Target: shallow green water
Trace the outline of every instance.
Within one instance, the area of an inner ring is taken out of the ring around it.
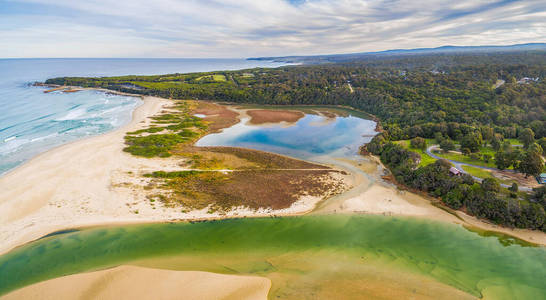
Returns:
[[[498,298],[519,299],[542,299],[546,293],[546,252],[544,248],[522,247],[518,245],[503,246],[496,237],[482,237],[459,226],[409,218],[398,218],[378,216],[336,216],[321,216],[227,220],[214,222],[137,225],[89,229],[47,237],[24,246],[0,257],[0,294],[37,282],[65,275],[130,263],[182,270],[197,270],[227,273],[255,274],[265,276],[272,273],[284,273],[293,276],[308,276],[319,269],[332,268],[331,259],[338,257],[356,267],[371,264],[383,266],[387,269],[424,275],[479,297],[484,289],[494,290]],[[297,257],[310,258],[328,256],[330,263],[308,265],[298,269]],[[276,284],[273,278],[274,288],[272,292],[278,294],[289,293],[289,288],[296,289],[298,284],[285,288]],[[344,272],[342,265],[336,265],[336,273],[340,274]],[[296,263],[275,263],[292,258]]]

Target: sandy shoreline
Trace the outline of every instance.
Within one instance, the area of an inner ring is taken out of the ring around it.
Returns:
[[[144,103],[136,109],[129,124],[108,133],[66,144],[41,154],[15,169],[0,177],[0,231],[0,254],[50,233],[63,229],[105,225],[213,219],[230,217],[284,215],[343,213],[397,215],[417,217],[452,223],[470,225],[486,230],[502,232],[536,244],[546,245],[546,234],[536,231],[505,228],[485,223],[457,211],[463,220],[431,204],[430,200],[407,191],[403,191],[381,180],[382,166],[370,158],[364,158],[359,162],[344,160],[323,161],[350,173],[346,181],[355,188],[322,202],[315,197],[304,197],[287,209],[275,210],[267,209],[253,210],[238,208],[226,213],[219,212],[209,213],[207,209],[185,212],[179,209],[151,205],[143,193],[133,187],[144,181],[141,174],[157,170],[180,170],[179,161],[172,158],[158,158],[148,159],[136,157],[122,151],[125,133],[147,127],[150,121],[149,117],[159,113],[173,102],[169,100],[153,97],[142,97]],[[147,279],[155,273],[144,272]],[[104,278],[109,270],[96,278]],[[211,278],[203,275],[203,283]]]
[[[13,170],[0,177],[0,189],[7,192],[0,194],[0,254],[50,233],[68,228],[78,228],[114,224],[125,224],[214,219],[233,217],[288,216],[311,212],[320,198],[306,195],[286,209],[262,209],[254,210],[243,207],[237,207],[228,212],[211,212],[207,209],[188,211],[156,205],[151,205],[140,187],[147,181],[140,175],[159,170],[169,171],[181,170],[180,160],[172,158],[141,158],[123,152],[125,133],[148,127],[151,121],[149,117],[155,115],[168,108],[174,102],[170,100],[154,97],[142,97],[144,103],[134,111],[131,123],[113,131],[60,146],[39,155]]]
[[[226,275],[206,272],[190,271],[176,271],[124,265],[110,269],[92,272],[76,274],[53,279],[28,286],[0,297],[1,300],[18,299],[53,299],[57,300],[82,299],[120,299],[120,295],[125,299],[179,299],[183,294],[183,299],[267,299],[267,295],[271,286],[271,281],[267,278],[252,276]]]
[[[180,170],[177,161],[172,159],[145,159],[132,156],[122,151],[125,132],[137,130],[148,126],[151,116],[160,112],[173,101],[152,97],[143,97],[143,104],[136,109],[129,124],[105,134],[69,143],[41,154],[15,169],[0,177],[0,188],[5,192],[0,195],[0,241],[0,255],[17,246],[58,230],[101,225],[215,219],[230,217],[281,215],[297,215],[311,212],[320,199],[306,196],[288,208],[280,210],[262,209],[255,211],[239,207],[227,213],[209,213],[205,210],[186,212],[171,208],[150,206],[143,195],[133,188],[142,178],[131,174],[160,170]],[[441,209],[432,205],[429,200],[410,192],[402,191],[380,179],[382,166],[376,162],[370,162],[358,167],[354,161],[334,160],[326,163],[348,171],[354,175],[347,181],[356,188],[330,199],[318,207],[314,213],[355,213],[397,215],[421,217],[453,223],[470,225],[486,230],[502,232],[536,244],[546,245],[546,234],[538,231],[505,228],[483,222],[460,212],[456,212],[465,222]]]

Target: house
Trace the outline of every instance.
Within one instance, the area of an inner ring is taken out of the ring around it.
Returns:
[[[538,180],[539,184],[546,184],[546,173],[544,173],[540,174],[537,178],[537,182]]]
[[[451,167],[449,170],[451,174],[456,175],[454,176],[459,176],[461,175],[461,171],[454,167]]]

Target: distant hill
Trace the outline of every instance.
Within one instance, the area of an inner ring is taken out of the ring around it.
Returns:
[[[340,62],[390,56],[433,54],[480,53],[513,52],[526,51],[546,51],[546,43],[528,43],[526,44],[521,44],[502,46],[443,46],[435,48],[398,49],[374,52],[367,52],[343,54],[320,55],[306,56],[293,56],[271,57],[266,57],[248,58],[248,60],[260,60],[295,63],[306,63],[311,64],[333,62]]]

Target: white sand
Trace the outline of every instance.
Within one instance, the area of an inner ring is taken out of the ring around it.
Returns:
[[[209,212],[207,208],[194,211],[184,211],[180,208],[167,208],[157,202],[153,203],[149,201],[143,188],[149,180],[140,175],[159,170],[169,171],[184,169],[178,165],[183,161],[172,158],[163,159],[159,158],[149,159],[136,157],[122,151],[125,133],[147,127],[150,121],[148,117],[159,113],[171,104],[170,100],[152,97],[143,97],[144,103],[134,111],[132,121],[126,126],[106,134],[74,142],[54,149],[38,156],[0,178],[0,247],[0,254],[20,245],[55,231],[70,228],[104,224],[171,221],[180,220],[214,219],[228,217],[281,215],[291,215],[310,212],[321,198],[305,196],[288,208],[280,210],[265,209],[253,210],[242,207],[235,208],[226,213],[221,211]]]
[[[289,208],[277,211],[265,209],[254,211],[238,207],[226,214],[220,212],[210,213],[205,209],[199,211],[183,212],[178,208],[165,208],[146,199],[141,187],[147,181],[140,174],[157,170],[181,170],[177,159],[146,159],[135,157],[122,151],[125,132],[143,128],[149,123],[148,117],[160,112],[171,101],[152,97],[143,97],[144,104],[135,110],[131,123],[113,132],[68,144],[42,154],[0,178],[0,254],[12,248],[57,230],[92,225],[122,223],[164,221],[186,219],[205,219],[238,216],[295,215],[309,212],[315,208],[320,199],[316,197],[304,197]],[[10,294],[16,298],[34,298],[33,295],[47,296],[52,295],[50,291],[58,291],[63,294],[53,294],[54,299],[70,299],[82,297],[92,289],[105,299],[115,299],[117,295],[135,292],[135,298],[170,299],[174,294],[162,294],[161,290],[173,290],[189,299],[193,297],[202,299],[233,295],[238,299],[246,296],[264,298],[270,285],[255,294],[237,291],[259,290],[254,288],[239,290],[235,287],[251,285],[265,287],[266,283],[241,283],[230,276],[221,278],[209,273],[195,272],[153,271],[125,267],[104,271],[70,276],[32,286]],[[415,216],[435,219],[447,222],[471,224],[484,229],[504,232],[535,243],[546,245],[546,234],[536,231],[507,229],[487,224],[461,213],[465,222],[431,204],[429,200],[413,193],[401,191],[380,179],[381,165],[371,162],[363,163],[359,166],[354,162],[340,161],[343,168],[351,172],[343,178],[355,187],[349,191],[320,203],[316,213],[362,213]],[[237,290],[218,288],[224,281]],[[148,287],[153,285],[154,297],[150,297]],[[117,283],[110,286],[104,280]],[[144,284],[130,284],[139,280]],[[354,172],[356,167],[364,172]],[[127,289],[128,283],[133,289]]]
[[[380,176],[383,172],[383,167],[375,161],[367,160],[363,160],[359,163],[345,159],[336,159],[338,163],[353,175],[351,179],[354,189],[346,193],[331,198],[324,202],[315,212],[316,214],[341,213],[356,213],[409,216],[422,217],[448,222],[457,222],[459,219],[443,210],[432,205],[430,201],[420,196],[410,192],[402,191],[391,184],[384,182]]]
[[[147,200],[142,188],[147,182],[140,174],[158,170],[181,170],[177,159],[146,159],[135,157],[122,151],[125,132],[143,128],[149,123],[148,117],[158,113],[170,104],[169,100],[152,97],[144,97],[144,104],[135,110],[131,124],[109,133],[68,144],[42,154],[0,178],[0,253],[54,231],[69,228],[105,224],[218,218],[240,216],[292,215],[310,212],[321,199],[316,197],[304,197],[289,208],[281,210],[262,209],[255,211],[240,207],[227,213],[219,212],[209,213],[207,209],[196,211],[184,212],[179,208],[167,208]],[[368,168],[357,174],[353,172],[346,176],[355,188],[339,196],[332,197],[320,205],[318,212],[347,212],[406,215],[431,218],[451,222],[463,222],[431,204],[429,200],[408,192],[401,192],[391,185],[380,183],[377,164],[369,163],[358,168]],[[465,215],[466,222],[485,229],[505,232],[539,244],[546,244],[546,234],[536,231],[507,229],[489,225]],[[342,162],[348,171],[354,171],[355,163]]]
[[[121,299],[155,299],[159,300],[180,299],[266,299],[272,282],[268,279],[261,277],[226,275],[205,272],[187,271],[178,271],[155,269],[131,266],[121,266],[112,269],[72,275],[58,278],[31,285],[15,291],[0,298],[4,300],[27,299],[56,300],[89,299],[114,300]]]
[[[362,161],[359,166],[356,162],[341,159],[340,163],[354,175],[352,180],[355,188],[346,193],[330,198],[313,212],[318,214],[331,213],[356,213],[390,215],[411,216],[464,225],[478,228],[484,230],[504,233],[535,244],[546,245],[546,233],[537,230],[513,229],[496,225],[466,214],[461,211],[454,211],[455,215],[431,204],[431,199],[408,191],[402,191],[392,184],[385,182],[381,179],[385,167],[374,157],[368,157],[371,161]],[[368,176],[363,176],[358,169]]]

